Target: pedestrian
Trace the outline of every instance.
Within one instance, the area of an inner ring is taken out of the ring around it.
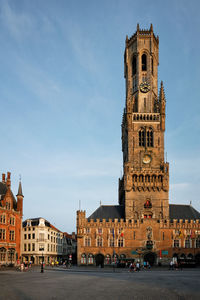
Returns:
[[[136,271],[138,271],[139,273],[140,269],[140,265],[139,261],[137,261],[136,266]]]
[[[148,268],[147,267],[147,263],[148,262],[144,261],[143,266],[144,269]]]

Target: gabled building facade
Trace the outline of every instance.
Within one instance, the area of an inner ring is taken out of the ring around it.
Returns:
[[[11,173],[7,171],[7,178],[5,174],[2,174],[2,180],[0,183],[0,265],[4,265],[15,264],[20,261],[21,255],[21,230],[22,226],[23,206],[23,197],[21,181],[19,184],[17,199],[14,196],[11,189]]]
[[[22,233],[22,258],[24,262],[30,262],[33,264],[41,264],[43,260],[44,264],[55,264],[56,262],[60,262],[68,260],[70,254],[71,256],[74,250],[73,245],[73,240],[72,236],[62,232],[50,223],[50,222],[43,218],[36,218],[28,219],[23,222]]]
[[[141,30],[137,24],[137,30],[131,38],[126,37],[126,43],[124,57],[124,73],[126,85],[126,98],[122,124],[123,177],[119,179],[119,205],[113,206],[100,206],[90,217],[86,218],[85,211],[77,211],[77,259],[79,264],[109,264],[114,261],[125,258],[145,260],[152,264],[159,263],[167,263],[172,259],[182,258],[195,259],[200,263],[200,213],[189,205],[175,205],[169,204],[169,164],[164,158],[165,148],[164,144],[165,126],[165,111],[166,101],[163,83],[162,81],[158,92],[159,39],[154,33],[152,24],[149,30]]]

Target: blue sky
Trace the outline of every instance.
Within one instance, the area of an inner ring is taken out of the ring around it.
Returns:
[[[62,231],[75,231],[76,213],[81,199],[81,209],[85,209],[88,217],[100,204],[118,204],[118,181],[122,168],[121,135],[121,121],[125,100],[125,84],[123,76],[123,58],[126,34],[130,37],[135,31],[138,22],[141,28],[149,28],[153,22],[154,32],[160,39],[160,53],[159,82],[163,79],[167,103],[166,140],[167,158],[170,164],[170,203],[191,204],[200,211],[200,155],[200,44],[200,20],[199,16],[200,2],[195,0],[189,1],[136,1],[126,0],[112,1],[28,0],[0,0],[0,87],[1,127],[0,172],[12,171],[12,189],[16,195],[19,179],[21,173],[24,198],[24,218],[43,216]]]

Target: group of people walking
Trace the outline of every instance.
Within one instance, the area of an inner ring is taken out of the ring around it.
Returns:
[[[148,261],[144,261],[142,266],[138,260],[136,263],[134,262],[131,263],[129,267],[129,271],[132,272],[138,272],[142,269],[140,268],[145,269],[150,269],[150,265]]]

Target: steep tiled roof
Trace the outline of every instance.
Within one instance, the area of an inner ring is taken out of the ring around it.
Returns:
[[[100,219],[107,219],[105,220],[114,219],[124,219],[125,217],[124,206],[116,205],[102,205],[93,212],[88,218],[88,220],[95,219],[93,220]],[[176,219],[181,219],[185,220],[186,219],[190,220],[193,219],[193,220],[200,219],[200,213],[191,206],[189,205],[184,205],[170,204],[169,207],[169,212],[170,218],[171,220]]]
[[[116,205],[101,205],[94,213],[89,216],[88,220],[93,219],[124,219],[124,206]]]
[[[170,204],[169,207],[169,211],[170,219],[181,219],[185,220],[186,219],[190,220],[193,219],[193,220],[200,219],[200,213],[196,210],[190,205],[184,205],[174,204]]]

